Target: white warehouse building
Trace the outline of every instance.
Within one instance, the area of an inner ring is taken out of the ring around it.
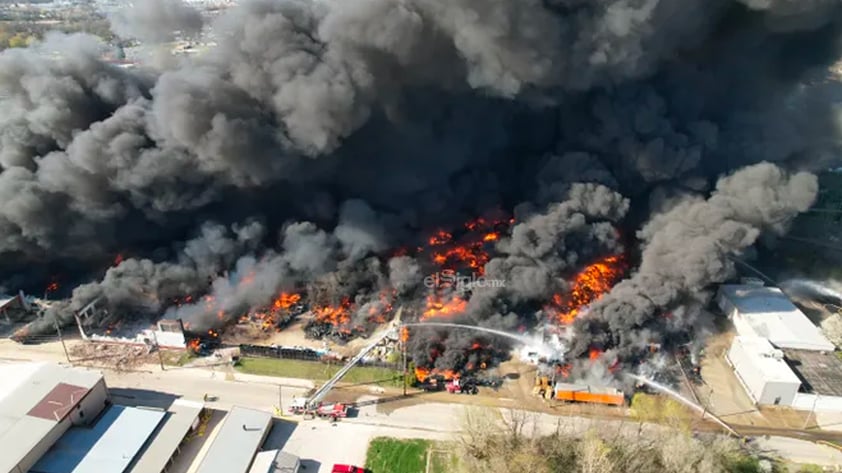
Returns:
[[[744,389],[756,404],[792,405],[801,385],[800,380],[784,360],[784,354],[781,350],[774,348],[768,340],[760,337],[736,336],[733,341],[727,357]]]
[[[820,351],[834,351],[835,347],[807,317],[802,311],[797,308],[779,288],[750,285],[724,285],[720,287],[717,299],[718,305],[733,323],[738,335],[742,336],[766,338],[774,346],[781,349],[790,349]]]
[[[842,361],[834,354],[835,347],[807,317],[802,311],[798,309],[780,289],[758,285],[722,285],[718,291],[717,300],[718,305],[733,323],[736,333],[726,357],[741,385],[756,405],[782,405],[805,410],[842,410]]]

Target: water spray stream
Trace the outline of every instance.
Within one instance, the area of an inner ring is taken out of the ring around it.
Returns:
[[[655,389],[672,397],[691,408],[701,413],[703,419],[708,416],[730,433],[736,437],[740,437],[740,435],[723,421],[706,409],[683,396],[674,390],[662,384],[647,378],[634,374],[626,373],[627,376],[650,386]]]
[[[502,331],[483,327],[453,323],[437,322],[421,322],[417,323],[405,323],[401,326],[415,326],[419,327],[424,326],[442,327],[461,328],[484,332],[512,339],[526,345],[534,343],[534,340],[529,338]]]

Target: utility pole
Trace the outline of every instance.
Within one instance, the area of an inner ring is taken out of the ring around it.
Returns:
[[[280,383],[278,386],[278,399],[279,403],[278,404],[279,408],[279,412],[283,413],[283,409],[282,392],[282,386]]]
[[[54,325],[57,331],[58,336],[63,348],[68,363],[72,363],[61,331],[60,326],[57,319],[54,319]]]
[[[165,371],[165,367],[160,345],[157,339],[157,335],[153,328],[152,332],[155,345],[159,360],[160,366],[162,371]]]

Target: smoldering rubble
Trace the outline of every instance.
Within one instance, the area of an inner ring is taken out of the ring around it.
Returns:
[[[577,316],[571,354],[581,356],[593,347],[630,358],[650,343],[703,332],[713,317],[702,310],[710,285],[735,276],[732,260],[765,238],[784,233],[791,218],[810,207],[818,189],[811,172],[838,165],[840,83],[827,69],[838,60],[841,7],[838,1],[685,0],[680,2],[609,0],[479,0],[243,1],[210,23],[178,1],[146,1],[113,18],[115,34],[152,42],[213,31],[216,47],[165,70],[115,67],[101,59],[109,47],[86,35],[51,35],[31,47],[0,52],[0,283],[0,288],[39,291],[45,273],[64,268],[67,312],[99,296],[125,317],[180,317],[199,326],[221,326],[287,290],[311,292],[326,306],[347,298],[355,308],[347,323],[355,325],[387,306],[423,307],[427,299],[463,302],[446,288],[426,288],[424,277],[439,269],[424,241],[481,216],[496,223],[484,235],[455,230],[447,245],[466,244],[485,255],[460,268],[507,282],[505,286],[477,288],[467,293],[458,318],[468,323],[507,329],[530,328],[541,322],[542,309],[555,294],[563,299],[577,270],[606,255],[624,255],[631,263],[627,278]],[[432,329],[414,331],[412,356],[427,365],[456,370],[480,361],[476,334]],[[110,265],[118,252],[132,256]]]

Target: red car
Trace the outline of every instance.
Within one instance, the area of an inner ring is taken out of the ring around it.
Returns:
[[[363,468],[358,467],[350,465],[339,464],[335,464],[332,469],[332,473],[368,473],[368,471]]]

